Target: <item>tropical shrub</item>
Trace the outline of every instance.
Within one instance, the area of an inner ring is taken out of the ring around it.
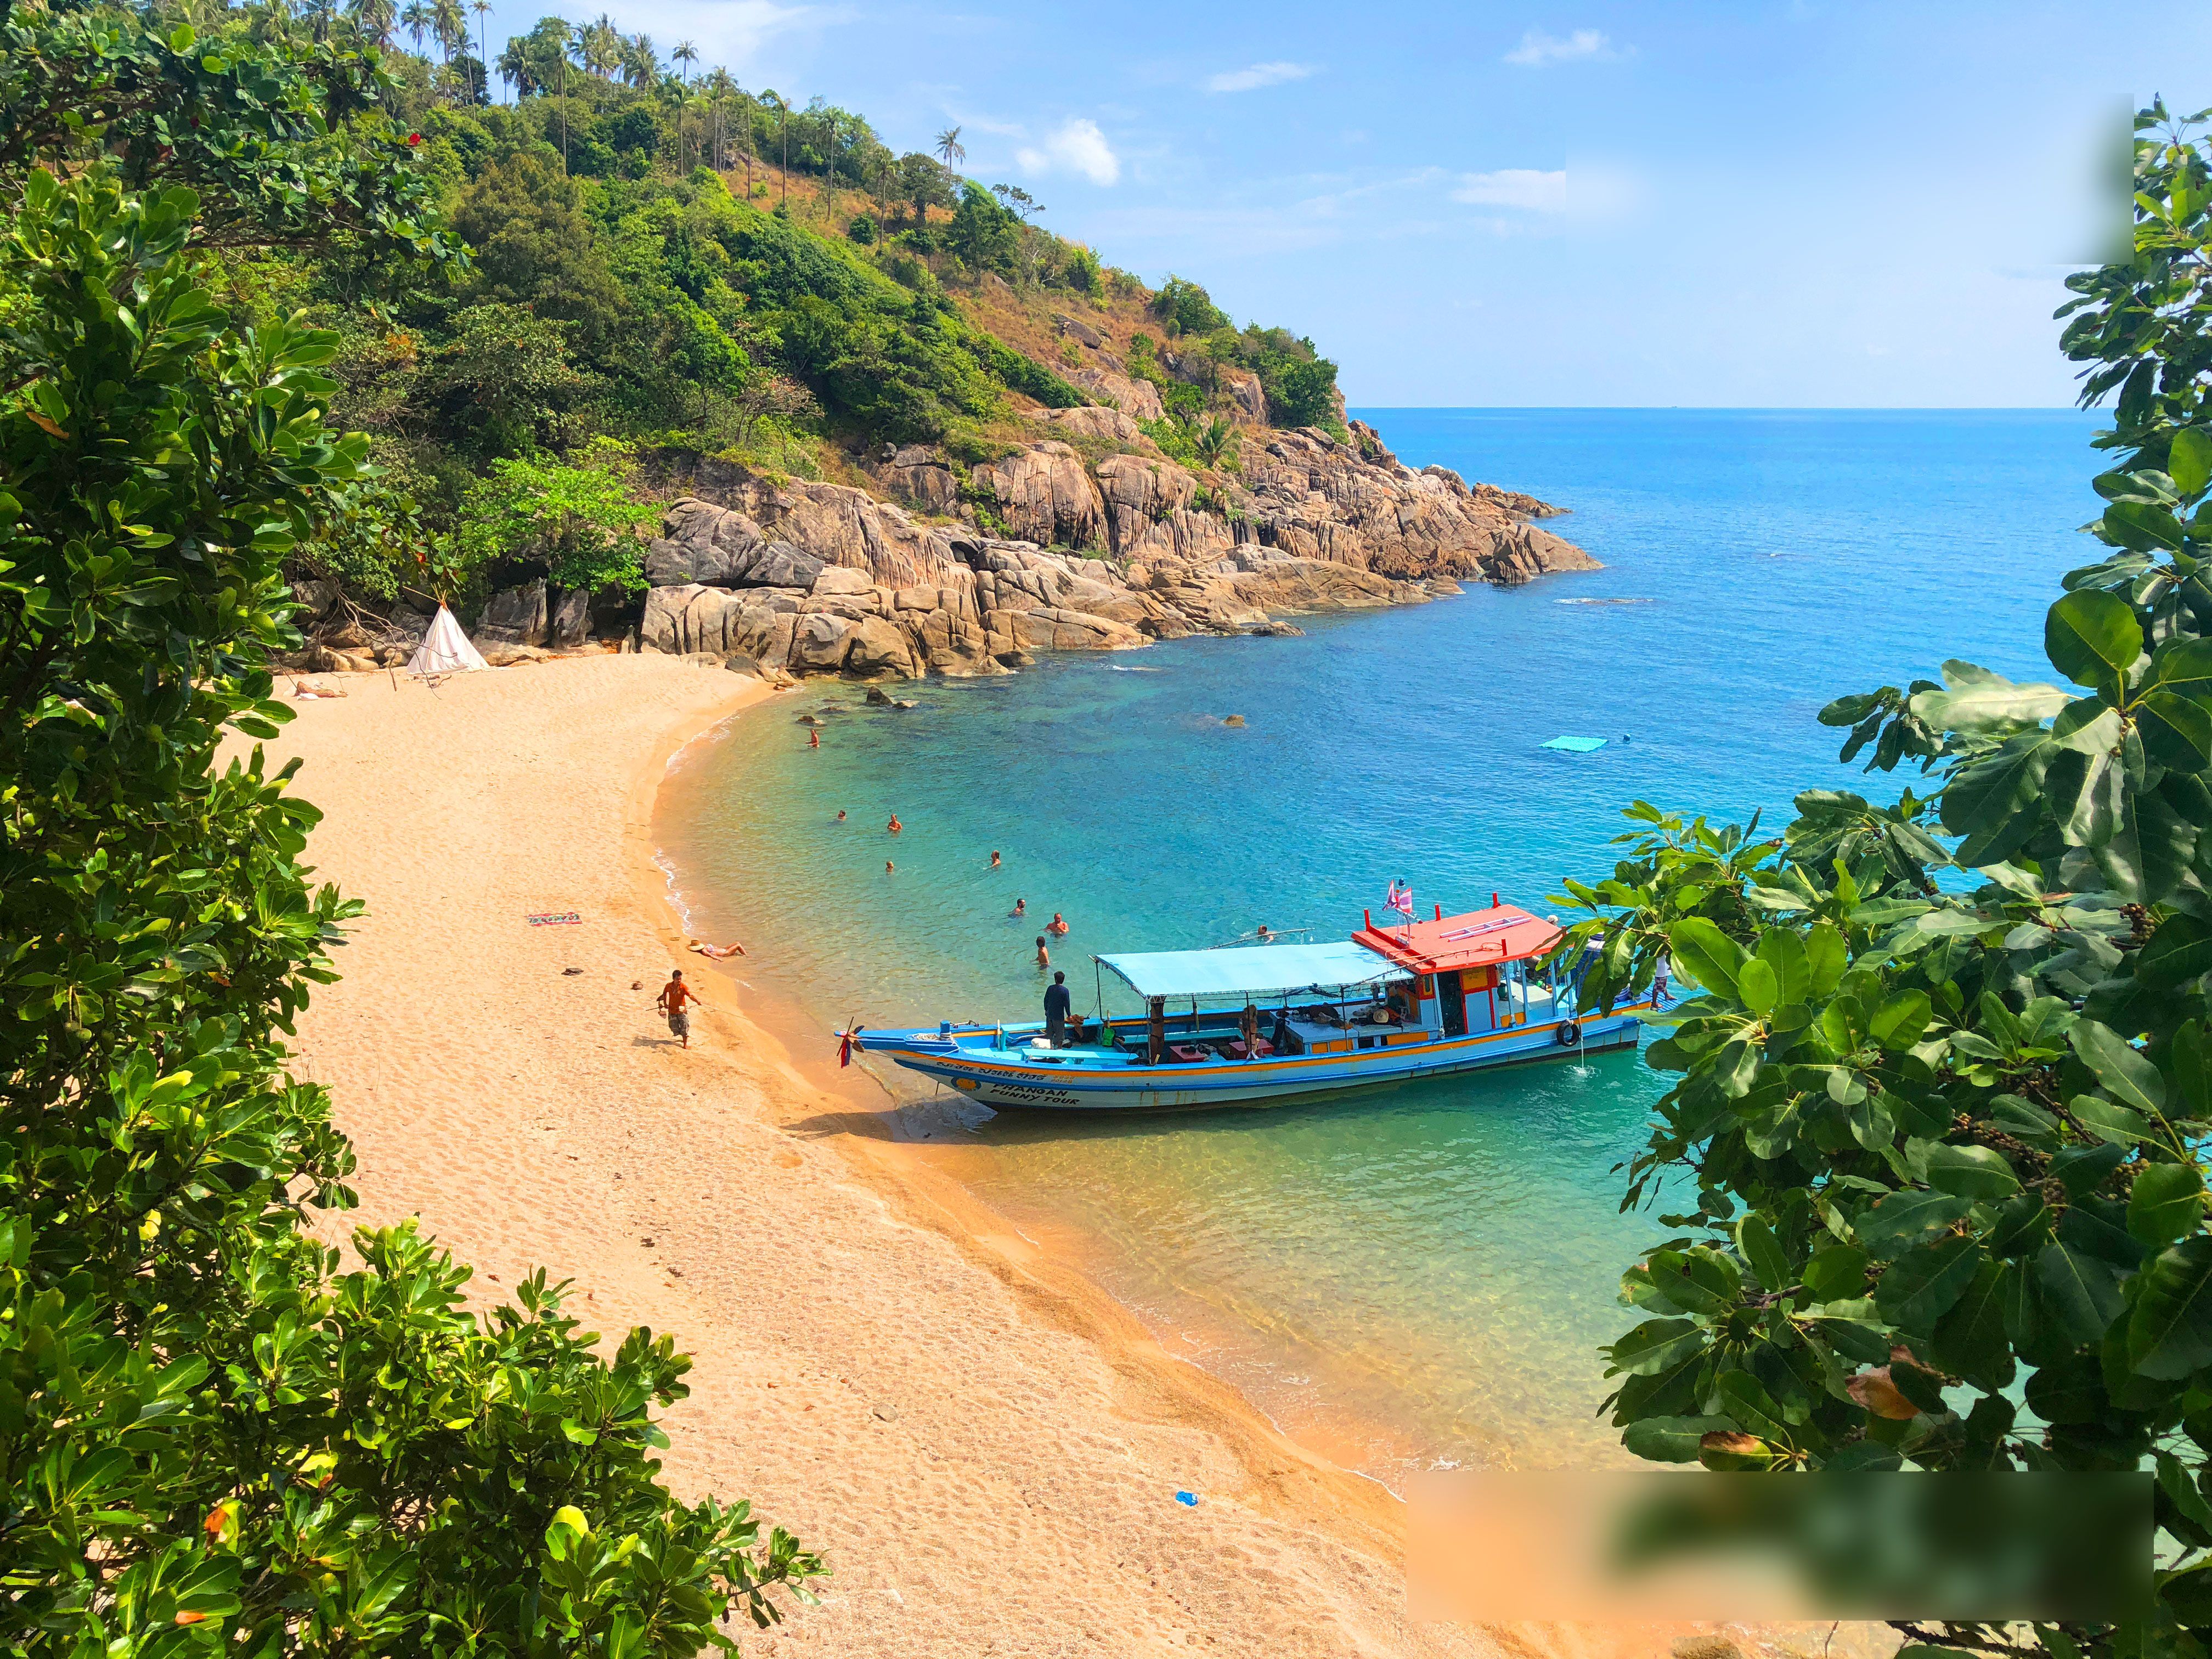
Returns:
[[[1727,1469],[2152,1470],[2161,1553],[2154,1617],[2130,1624],[1915,1628],[1917,1639],[1944,1650],[2062,1655],[2202,1653],[2212,1605],[2212,1245],[2203,1152],[2212,1122],[2212,296],[2200,278],[2212,248],[2212,152],[2200,126],[2154,106],[2137,118],[2134,257],[2070,278],[2063,349],[2084,368],[2084,404],[2118,394],[2093,533],[2103,556],[2067,575],[2044,628],[2052,682],[2022,684],[1956,660],[1933,680],[1843,697],[1821,712],[1874,771],[1916,762],[1933,786],[1881,805],[1844,791],[1808,791],[1779,834],[1714,826],[1638,804],[1613,875],[1567,886],[1589,916],[1568,931],[1560,959],[1589,962],[1581,1002],[1593,1009],[1644,996],[1668,961],[1687,991],[1647,1059],[1676,1079],[1630,1172],[1627,1203],[1663,1192],[1677,1232],[1624,1274],[1622,1297],[1645,1317],[1609,1348],[1613,1419],[1639,1456]]]
[[[635,1330],[603,1358],[539,1273],[482,1317],[461,1306],[468,1271],[409,1227],[356,1233],[351,1270],[303,1224],[349,1208],[352,1158],[324,1090],[286,1075],[286,1039],[357,905],[309,882],[300,859],[318,815],[254,750],[220,763],[224,737],[271,738],[290,712],[272,697],[268,653],[296,642],[282,566],[366,479],[368,441],[327,428],[337,337],[288,318],[241,329],[215,301],[221,249],[325,241],[382,257],[452,258],[456,250],[425,218],[404,137],[374,115],[379,71],[331,49],[147,33],[137,19],[18,9],[0,40],[0,272],[8,389],[0,398],[0,1639],[12,1650],[112,1656],[358,1652],[684,1656],[720,1644],[727,1613],[774,1620],[778,1586],[800,1592],[820,1565],[780,1530],[763,1540],[743,1505],[678,1505],[657,1480],[655,1408],[682,1397],[686,1362],[666,1337]],[[65,121],[27,86],[73,88]]]

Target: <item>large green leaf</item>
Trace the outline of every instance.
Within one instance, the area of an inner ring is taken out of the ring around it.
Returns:
[[[2200,1234],[2169,1247],[2147,1264],[2129,1321],[2127,1351],[2130,1364],[2143,1376],[2168,1380],[2182,1378],[2212,1361],[2212,1236]]]
[[[2068,1034],[2074,1049],[2107,1093],[2124,1104],[2140,1112],[2156,1113],[2165,1105],[2164,1085],[2154,1066],[2115,1031],[2098,1021],[2085,1018],[2076,1021]]]
[[[2114,544],[2137,552],[2182,550],[2185,533],[2172,511],[2146,501],[2115,501],[2106,508],[2101,523]]]
[[[1986,735],[2008,732],[2052,718],[2072,700],[2063,689],[2039,683],[2019,684],[1993,678],[1990,683],[1973,684],[1957,690],[1931,690],[1917,695],[1911,702],[1911,712],[1934,730]]]
[[[1848,961],[1845,942],[1840,931],[1832,924],[1823,921],[1808,929],[1803,938],[1809,977],[1809,995],[1816,997],[1832,994],[1840,982]]]
[[[2133,1237],[2154,1248],[2170,1243],[2195,1231],[2203,1219],[2205,1188],[2201,1170],[2195,1163],[2151,1164],[2137,1170],[2128,1204],[2128,1228]]]
[[[1891,1260],[1901,1255],[1928,1236],[1948,1228],[1964,1217],[1971,1207],[1971,1200],[1962,1196],[1935,1192],[1906,1191],[1889,1194],[1861,1212],[1853,1224],[1859,1241],[1876,1260]]]
[[[1738,975],[1744,959],[1744,951],[1714,923],[1703,918],[1694,917],[1677,921],[1667,930],[1670,954],[1677,968],[1708,991],[1733,998],[1736,994]]]
[[[1679,1463],[1697,1462],[1702,1436],[1730,1427],[1729,1419],[1715,1416],[1666,1416],[1646,1419],[1628,1424],[1622,1432],[1623,1445],[1632,1455],[1648,1461]]]
[[[2057,670],[2079,684],[2094,686],[2124,673],[2143,652],[2142,629],[2132,607],[2112,594],[2098,590],[2081,590],[2067,593],[2051,606],[2046,617],[2045,637],[2046,654]]]
[[[1761,1284],[1769,1291],[1779,1291],[1792,1283],[1789,1260],[1770,1224],[1755,1212],[1747,1212],[1736,1225],[1736,1240],[1739,1249]]]
[[[2177,489],[2185,498],[2196,496],[2212,485],[2212,434],[2199,427],[2187,427],[2176,434],[2171,445],[2166,469]]]
[[[2109,1263],[2060,1243],[2052,1243],[2035,1258],[2035,1273],[2044,1292],[2045,1307],[2075,1343],[2099,1343],[2123,1305],[2115,1271]]]
[[[1805,940],[1797,931],[1785,927],[1768,929],[1759,940],[1755,955],[1774,970],[1778,1000],[1781,1005],[1804,1004],[1813,990],[1813,970]]]
[[[1999,1152],[1982,1146],[1942,1146],[1931,1147],[1926,1156],[1927,1180],[1932,1188],[1970,1200],[1995,1202],[2010,1198],[2020,1191],[2021,1182],[2008,1162]]]
[[[1960,1300],[1936,1323],[1929,1352],[1939,1364],[1988,1390],[2001,1390],[2013,1381],[2014,1362],[2002,1318],[2007,1267],[1997,1261],[1984,1258]]]
[[[1611,1357],[1615,1368],[1631,1375],[1652,1376],[1702,1351],[1711,1340],[1706,1330],[1692,1320],[1664,1319],[1646,1322],[1632,1329],[1612,1346]]]
[[[1950,1236],[1911,1250],[1891,1264],[1876,1286],[1874,1298],[1886,1317],[1904,1330],[1923,1334],[1959,1300],[1986,1257],[1978,1241],[1970,1237]]]

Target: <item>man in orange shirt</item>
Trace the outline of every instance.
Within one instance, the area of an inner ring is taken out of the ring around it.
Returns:
[[[690,1023],[686,1007],[689,1003],[703,1003],[685,982],[681,969],[672,970],[672,979],[662,988],[655,1006],[665,1012],[671,1032],[677,1036],[684,1048],[688,1049]]]

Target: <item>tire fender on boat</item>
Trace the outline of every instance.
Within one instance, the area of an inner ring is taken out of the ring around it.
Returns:
[[[1579,1022],[1571,1019],[1561,1024],[1555,1030],[1555,1041],[1559,1046],[1569,1047],[1577,1044],[1580,1040]]]

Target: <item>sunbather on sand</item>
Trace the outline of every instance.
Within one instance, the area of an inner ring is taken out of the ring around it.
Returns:
[[[718,959],[746,955],[743,945],[733,942],[726,945],[714,945],[693,939],[689,942],[689,949],[695,952],[711,958]]]

